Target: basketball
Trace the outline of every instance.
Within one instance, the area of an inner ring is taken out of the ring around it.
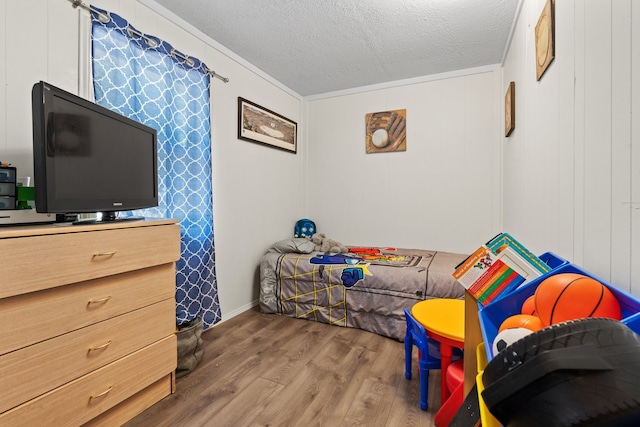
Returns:
[[[518,314],[509,317],[503,321],[499,328],[499,333],[507,329],[518,328],[523,328],[528,329],[534,332],[543,328],[544,326],[541,320],[537,316],[526,314]]]
[[[621,320],[621,311],[620,306],[616,298],[608,288],[597,280],[581,274],[567,273],[560,273],[544,279],[539,285],[535,292],[535,310],[542,323],[546,326],[574,319],[593,317],[602,317]]]
[[[521,312],[523,314],[536,315],[535,308],[535,295],[532,295],[526,299],[522,305]]]

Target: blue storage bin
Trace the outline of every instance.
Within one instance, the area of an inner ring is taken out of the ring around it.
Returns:
[[[635,332],[640,335],[640,300],[573,264],[567,262],[561,264],[554,269],[524,285],[507,295],[479,309],[478,314],[488,360],[493,359],[492,348],[499,327],[506,318],[516,314],[520,314],[522,305],[527,298],[534,294],[539,284],[545,279],[555,274],[568,273],[581,274],[592,278],[607,286],[617,299],[620,305],[622,314],[622,322]]]
[[[623,318],[622,323],[626,324],[628,327],[638,334],[640,334],[640,313],[637,313],[637,314],[630,316],[626,318]]]
[[[560,257],[552,252],[546,252],[538,257],[553,270],[566,264],[569,264],[569,261],[565,259]]]

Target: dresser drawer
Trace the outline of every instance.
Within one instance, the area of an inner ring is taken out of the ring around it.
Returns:
[[[138,270],[112,276],[3,299],[0,300],[0,355],[55,336],[60,335],[121,314],[164,300],[175,298],[175,265],[171,263],[142,270]],[[175,320],[175,310],[169,317]]]
[[[103,230],[87,232],[69,232],[58,234],[36,235],[17,238],[0,238],[0,251],[3,261],[3,279],[0,288],[0,298],[7,297],[125,272],[176,261],[180,256],[180,227],[175,224],[163,226],[153,226]]]
[[[26,403],[4,413],[0,414],[0,425],[15,426],[78,426],[113,407],[175,370],[177,362],[176,341],[175,335],[171,335],[163,340],[118,360]]]
[[[175,333],[175,300],[169,299],[92,325],[12,352],[0,357],[0,376],[5,390],[12,392],[0,394],[0,413],[7,410],[118,359]]]
[[[121,426],[167,396],[175,391],[175,381],[174,374],[169,374],[143,390],[97,417],[84,424],[83,427],[92,427]]]

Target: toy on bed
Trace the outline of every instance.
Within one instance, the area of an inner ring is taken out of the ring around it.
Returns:
[[[312,220],[304,218],[297,221],[294,227],[294,238],[305,238],[313,242],[315,251],[337,253],[346,253],[350,251],[345,245],[335,240],[328,238],[325,233],[318,233],[315,223]]]
[[[299,220],[295,223],[294,230],[294,238],[304,238],[302,237],[311,238],[316,232],[316,225],[312,220],[305,218]]]
[[[314,250],[322,252],[339,253],[346,253],[350,251],[346,246],[339,242],[335,240],[329,238],[323,233],[316,233],[311,237],[311,241],[314,243]]]
[[[404,308],[409,308],[418,301],[433,298],[464,298],[464,288],[451,276],[456,267],[467,255],[440,251],[386,247],[377,248],[345,245],[332,241],[328,251],[311,240],[318,231],[312,223],[313,233],[308,235],[312,221],[306,219],[299,225],[299,236],[274,243],[260,260],[260,309],[266,313],[276,313],[346,327],[355,327],[402,341],[406,331]]]

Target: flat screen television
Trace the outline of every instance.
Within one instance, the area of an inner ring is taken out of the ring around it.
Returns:
[[[157,149],[157,131],[149,127],[87,100],[44,82],[35,83],[32,92],[33,144],[35,201],[37,212],[69,217],[85,213],[100,213],[104,221],[123,219],[118,217],[117,212],[158,206]]]

